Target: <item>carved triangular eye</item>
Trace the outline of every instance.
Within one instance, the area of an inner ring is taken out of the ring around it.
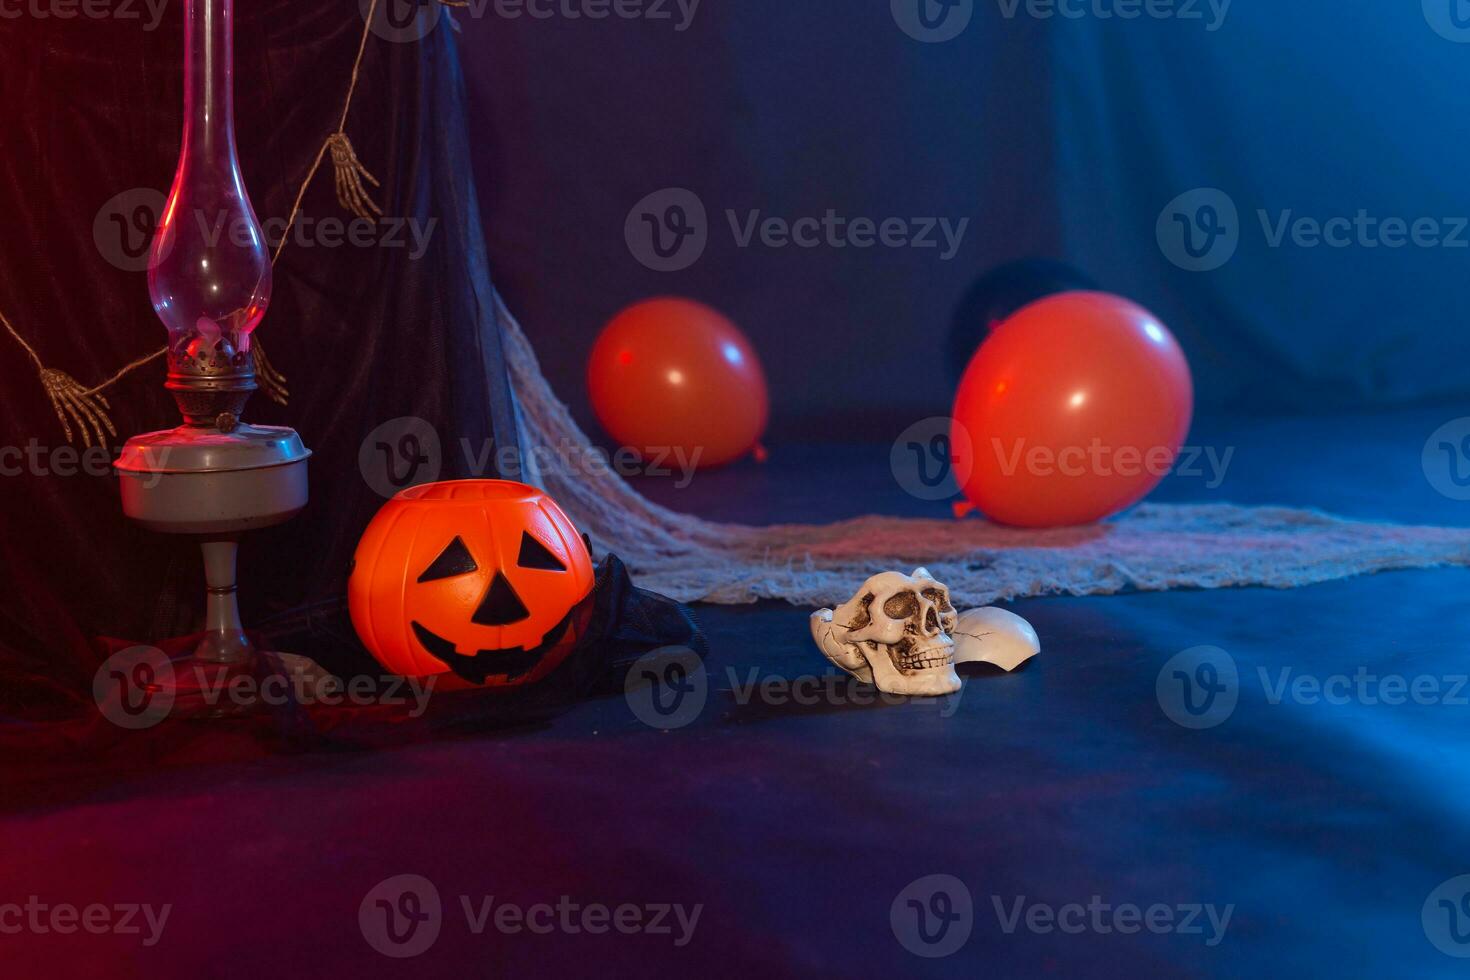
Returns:
[[[473,623],[483,626],[504,626],[525,619],[529,616],[529,612],[502,573],[497,572],[490,588],[480,606],[472,618]]]
[[[566,565],[542,543],[527,532],[523,532],[518,559],[518,565],[523,568],[557,571],[566,571]]]
[[[419,578],[419,584],[472,573],[478,570],[477,564],[460,537],[455,537],[439,556]]]

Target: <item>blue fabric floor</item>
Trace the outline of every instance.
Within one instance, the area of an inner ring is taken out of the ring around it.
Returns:
[[[10,815],[3,832],[7,894],[43,892],[60,855],[100,868],[110,894],[177,904],[165,942],[118,957],[108,946],[54,943],[19,966],[57,962],[129,976],[309,974],[373,977],[560,976],[1437,976],[1460,972],[1470,945],[1464,887],[1442,884],[1470,871],[1469,571],[1431,570],[1366,577],[1289,591],[1256,589],[1027,600],[1012,606],[1036,625],[1045,653],[1015,674],[968,670],[962,695],[944,702],[854,704],[859,689],[833,680],[807,637],[807,611],[775,604],[698,610],[713,647],[706,671],[692,678],[664,701],[669,723],[651,728],[621,695],[589,701],[541,728],[458,738],[391,751],[326,754],[146,773],[65,804]],[[1224,483],[1172,479],[1159,499],[1312,505],[1351,516],[1423,523],[1470,524],[1470,506],[1436,493],[1420,465],[1425,439],[1459,410],[1201,425],[1191,442],[1236,449]],[[886,432],[865,448],[772,447],[773,462],[701,476],[685,491],[644,481],[645,492],[705,516],[747,521],[836,519],[867,511],[944,513],[905,496],[887,471]],[[473,928],[487,896],[499,903],[702,907],[690,935],[558,927],[548,935]],[[437,939],[413,960],[390,959],[369,946],[360,915],[378,884],[397,874],[423,875],[442,898]],[[1189,662],[1182,676],[1219,688],[1237,678],[1202,715],[1181,714],[1177,653],[1212,646],[1212,674]],[[799,704],[783,692],[802,677],[825,686]],[[1391,676],[1419,686],[1420,697],[1395,705]],[[1186,728],[1170,715],[1219,724]],[[280,891],[285,877],[314,886]]]

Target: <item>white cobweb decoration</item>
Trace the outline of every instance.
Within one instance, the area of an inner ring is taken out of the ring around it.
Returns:
[[[1470,529],[1404,526],[1342,519],[1311,510],[1219,504],[1185,505],[1145,504],[1112,521],[1089,527],[1038,531],[1007,528],[976,519],[957,521],[870,516],[828,525],[745,526],[713,522],[667,509],[646,499],[607,467],[574,463],[592,445],[546,382],[527,338],[497,293],[506,357],[520,417],[522,444],[529,462],[537,458],[573,459],[573,465],[528,471],[528,478],[548,491],[599,547],[620,555],[640,585],[680,600],[735,604],[775,598],[810,606],[835,605],[849,597],[855,585],[877,571],[925,566],[948,587],[961,607],[1044,594],[1087,594],[1254,585],[1287,588],[1383,570],[1470,564]]]

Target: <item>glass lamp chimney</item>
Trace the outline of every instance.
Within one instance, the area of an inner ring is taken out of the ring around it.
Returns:
[[[184,115],[182,145],[174,180],[152,244],[148,276],[151,302],[168,331],[168,386],[189,424],[232,428],[255,385],[250,335],[265,314],[271,295],[272,271],[268,248],[242,180],[237,157],[233,115],[233,0],[185,0]]]

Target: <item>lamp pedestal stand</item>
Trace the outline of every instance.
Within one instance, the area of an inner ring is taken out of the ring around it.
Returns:
[[[228,378],[219,371],[200,370],[198,361],[177,364],[171,353],[169,382],[185,418],[184,426],[140,435],[128,440],[117,462],[124,514],[153,531],[194,536],[202,546],[207,585],[205,637],[189,657],[174,666],[181,688],[192,686],[185,678],[204,675],[192,668],[211,669],[215,675],[253,670],[256,651],[244,632],[237,603],[236,558],[239,539],[245,532],[286,522],[304,508],[308,500],[307,463],[310,453],[292,428],[240,424],[237,413],[256,386],[248,354],[232,359]]]

